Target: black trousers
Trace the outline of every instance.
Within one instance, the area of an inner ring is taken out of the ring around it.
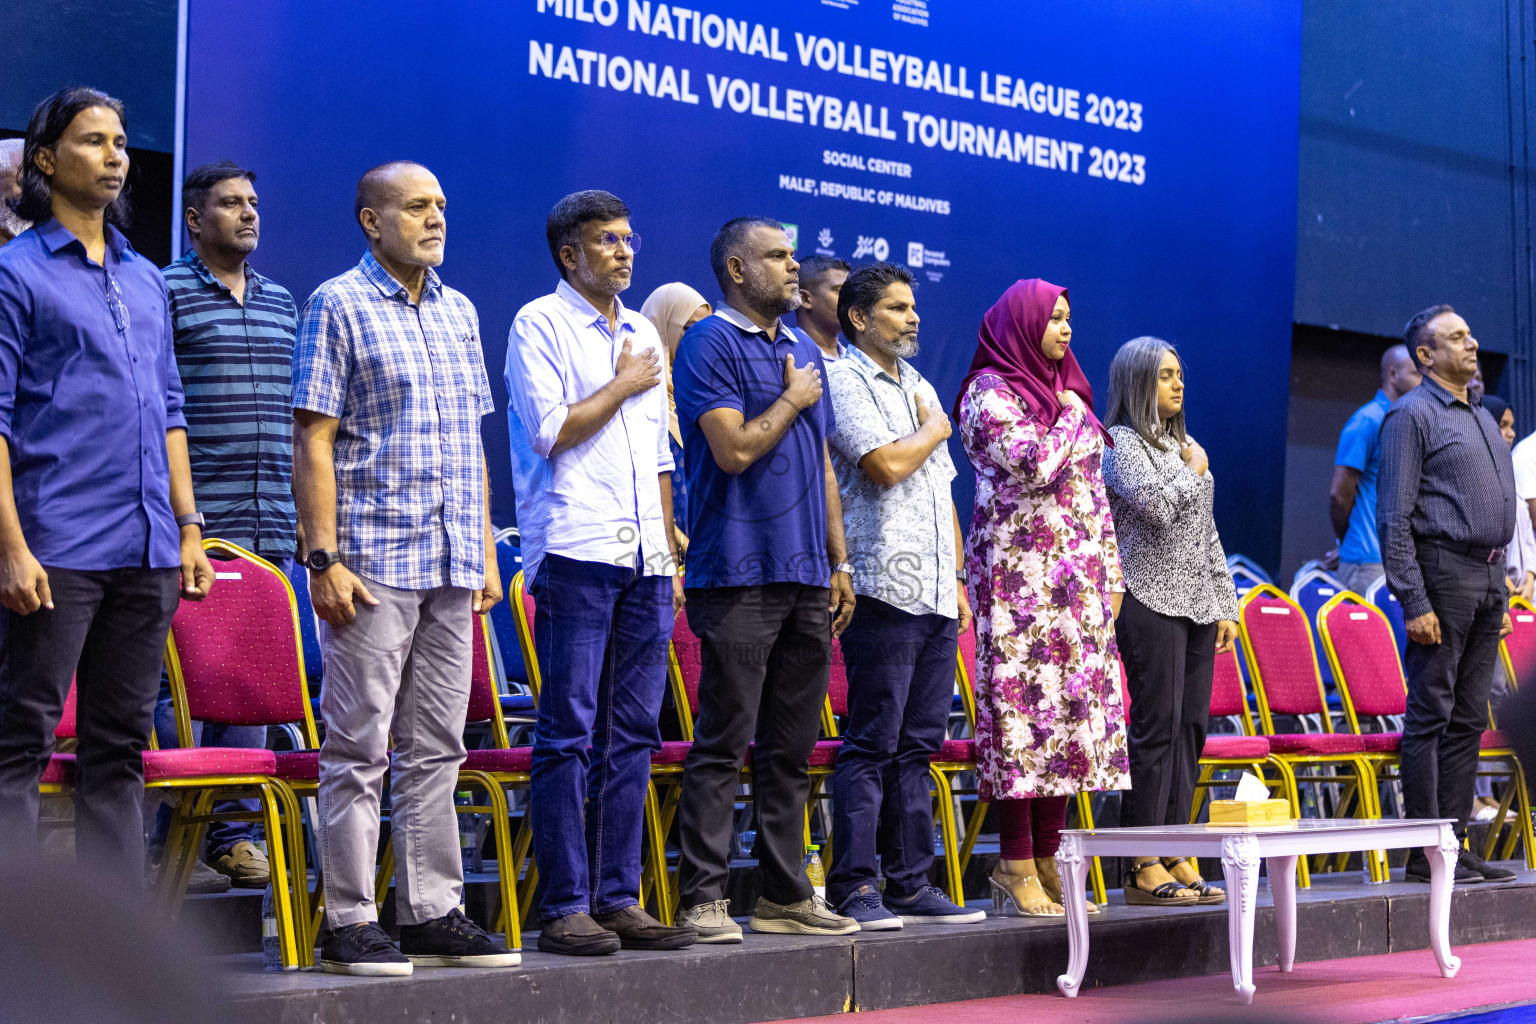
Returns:
[[[1187,823],[1198,773],[1198,761],[1206,740],[1214,668],[1216,623],[1198,624],[1187,618],[1165,616],[1146,607],[1127,590],[1115,628],[1121,657],[1126,669],[1129,696],[1128,751],[1132,788],[1122,795],[1122,826],[1146,826]]]
[[[1487,704],[1494,676],[1507,593],[1503,567],[1420,542],[1417,555],[1430,603],[1439,620],[1442,640],[1437,646],[1408,642],[1405,658],[1408,697],[1401,751],[1401,770],[1405,815],[1410,818],[1455,818],[1457,836],[1465,836],[1471,806],[1482,730],[1487,725]]]
[[[733,820],[734,796],[744,758],[752,741],[752,785],[759,825],[756,848],[765,899],[785,905],[809,898],[813,890],[803,871],[803,821],[809,790],[808,760],[815,746],[829,679],[831,644],[828,588],[780,582],[762,586],[687,590],[688,626],[701,640],[702,667],[694,743],[684,764],[680,805],[680,906],[687,908],[724,898]]]
[[[76,681],[78,746],[75,787],[77,853],[81,861],[136,885],[142,883],[145,854],[142,755],[151,732],[167,634],[179,599],[179,570],[134,568],[102,571],[79,571],[46,567],[54,606],[21,617],[7,611],[6,678],[0,685],[0,852],[25,854],[36,841],[39,781],[54,747],[54,733],[72,678]]]

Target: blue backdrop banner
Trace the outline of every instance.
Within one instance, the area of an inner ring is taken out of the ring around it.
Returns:
[[[542,232],[549,207],[568,191],[604,187],[624,198],[646,243],[624,302],[637,309],[654,286],[680,279],[717,299],[706,251],[714,231],[731,216],[756,213],[784,220],[802,253],[900,262],[917,274],[922,351],[915,361],[949,403],[971,359],[982,314],[1013,280],[1040,276],[1072,289],[1075,350],[1104,402],[1107,364],[1121,342],[1150,333],[1178,343],[1188,364],[1190,430],[1207,447],[1218,483],[1218,517],[1228,549],[1278,562],[1294,274],[1301,0],[1236,5],[1218,0],[1075,0],[1071,4],[929,0],[693,0],[693,8],[645,0],[371,0],[367,5],[190,0],[186,165],[228,157],[257,171],[264,230],[253,264],[303,297],[360,258],[365,242],[351,215],[356,180],[364,169],[393,158],[417,159],[438,174],[450,202],[445,280],[476,303],[500,410],[506,334],[517,308],[558,281]],[[485,420],[498,524],[513,521],[505,419]],[[965,517],[974,480],[963,470],[956,493]]]

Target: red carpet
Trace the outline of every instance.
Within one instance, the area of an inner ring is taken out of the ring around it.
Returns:
[[[1267,1020],[1324,1024],[1374,1024],[1536,999],[1536,941],[1530,940],[1453,947],[1463,963],[1456,979],[1441,979],[1432,954],[1427,950],[1341,960],[1300,963],[1287,975],[1270,966],[1255,969],[1256,996],[1252,1007],[1237,1003],[1229,975],[1154,981],[1141,984],[1086,990],[1075,1001],[1056,995],[1026,995],[862,1013],[856,1018],[859,1024],[929,1024],[939,1020],[975,1024],[1122,1024],[1128,1022]],[[789,1024],[825,1023],[835,1018],[819,1017]]]

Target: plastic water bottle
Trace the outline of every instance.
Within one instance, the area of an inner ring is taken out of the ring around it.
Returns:
[[[282,960],[278,924],[276,917],[273,887],[269,884],[264,891],[261,911],[262,929],[262,970],[279,972],[285,969]]]
[[[819,845],[810,845],[804,863],[805,873],[813,888],[814,894],[824,900],[826,892],[825,874],[823,865],[819,855]]]

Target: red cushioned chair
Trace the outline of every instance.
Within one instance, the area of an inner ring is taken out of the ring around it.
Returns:
[[[1295,815],[1300,816],[1299,783],[1311,783],[1346,786],[1336,805],[1337,816],[1344,817],[1356,806],[1361,818],[1380,818],[1375,772],[1361,736],[1335,733],[1321,682],[1311,630],[1302,609],[1274,586],[1260,583],[1239,601],[1240,633],[1258,700],[1262,732],[1269,738],[1272,763],[1277,764]],[[1277,733],[1273,719],[1280,714],[1305,719],[1313,716],[1321,723],[1322,732]],[[1297,775],[1297,769],[1319,768],[1319,774]],[[1373,881],[1376,877],[1378,865],[1370,863]]]
[[[1383,780],[1400,772],[1401,731],[1362,732],[1360,718],[1387,718],[1406,714],[1406,684],[1392,628],[1385,614],[1363,597],[1346,591],[1334,597],[1318,611],[1317,625],[1337,680],[1350,730],[1361,737],[1366,747],[1365,755]],[[1482,735],[1479,757],[1486,764],[1481,773],[1505,778],[1509,781],[1496,821],[1502,822],[1512,802],[1520,818],[1510,832],[1502,858],[1511,857],[1516,839],[1524,835],[1528,867],[1536,867],[1532,857],[1531,814],[1523,771],[1502,733],[1491,728]],[[1501,827],[1490,830],[1482,856],[1491,858]],[[1385,854],[1378,851],[1384,881],[1386,865]],[[1502,763],[1507,767],[1501,770],[1492,766]]]
[[[203,541],[216,575],[215,585],[203,602],[180,602],[166,640],[166,661],[179,749],[145,753],[146,787],[187,789],[176,810],[166,844],[166,871],[161,884],[162,899],[176,900],[183,891],[210,822],[217,820],[262,820],[266,825],[268,855],[272,862],[275,903],[293,905],[293,922],[286,926],[279,915],[285,967],[291,942],[295,965],[309,966],[313,961],[309,890],[300,797],[314,795],[318,772],[318,740],[308,688],[296,599],[288,577],[275,565],[231,543],[212,538]],[[263,813],[256,815],[239,812],[212,814],[215,791],[169,777],[159,780],[154,762],[162,757],[191,762],[210,755],[223,764],[222,771],[247,777],[271,776],[271,783],[241,782],[262,797]],[[211,750],[193,745],[192,721],[247,726],[292,726],[308,749],[296,752]],[[287,833],[273,826],[266,804],[275,804]],[[292,868],[292,894],[285,876],[284,862]],[[271,768],[260,770],[257,761],[270,762]]]
[[[1200,770],[1190,814],[1190,821],[1197,820],[1205,799],[1205,789],[1232,784],[1213,778],[1216,772],[1231,769],[1250,769],[1273,789],[1283,789],[1283,783],[1269,782],[1263,769],[1266,764],[1276,766],[1270,755],[1269,738],[1254,735],[1254,728],[1237,654],[1234,649],[1215,656],[1209,715],[1210,719],[1235,718],[1240,722],[1243,734],[1208,734],[1199,761]]]

